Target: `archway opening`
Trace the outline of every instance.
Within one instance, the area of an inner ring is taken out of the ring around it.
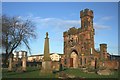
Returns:
[[[78,68],[78,64],[79,60],[78,62],[78,56],[77,51],[72,51],[70,57],[70,67],[77,68]]]

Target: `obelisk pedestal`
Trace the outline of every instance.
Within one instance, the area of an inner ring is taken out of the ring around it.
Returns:
[[[52,73],[51,60],[49,52],[49,42],[48,33],[47,31],[46,36],[44,46],[44,55],[42,65],[41,73]]]
[[[41,73],[52,73],[51,62],[52,61],[44,61],[43,60],[42,65]]]

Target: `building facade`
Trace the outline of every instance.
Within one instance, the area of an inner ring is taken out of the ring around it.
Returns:
[[[43,55],[43,54],[39,55],[34,55],[28,56],[28,57],[27,61],[30,62],[35,62],[33,61],[40,62],[42,61],[44,56]],[[60,61],[61,57],[63,54],[53,53],[51,53],[50,56],[51,60],[54,61]]]
[[[100,44],[100,51],[95,50],[94,44],[94,40],[95,30],[93,26],[93,21],[94,15],[92,10],[87,9],[80,11],[81,25],[81,26],[82,27],[78,28],[73,27],[63,33],[64,41],[64,52],[66,64],[67,67],[74,67],[72,68],[84,67],[88,65],[89,65],[89,64],[91,61],[96,59],[97,60],[101,58],[105,58],[106,59],[108,58],[107,51],[107,44]]]
[[[26,56],[27,59],[27,51],[15,51],[13,54],[13,61],[18,61],[18,59],[19,59],[23,60],[21,59]]]

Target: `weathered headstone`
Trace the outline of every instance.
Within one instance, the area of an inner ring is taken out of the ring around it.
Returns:
[[[46,35],[44,47],[44,55],[43,59],[44,59],[42,62],[42,66],[41,73],[52,73],[51,62],[51,60],[49,52],[49,42],[48,33],[47,31]]]

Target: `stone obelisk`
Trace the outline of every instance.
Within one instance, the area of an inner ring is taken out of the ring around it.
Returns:
[[[46,32],[46,36],[44,46],[44,55],[42,63],[42,66],[41,73],[52,73],[51,62],[51,60],[49,50],[49,43],[48,32]]]

